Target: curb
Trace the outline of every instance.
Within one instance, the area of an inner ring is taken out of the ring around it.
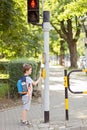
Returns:
[[[64,122],[60,122],[62,121],[58,122],[44,123],[39,123],[38,126],[39,130],[87,130],[87,120],[73,120],[75,121],[71,121],[65,122],[67,121]],[[61,123],[61,127],[60,125]]]

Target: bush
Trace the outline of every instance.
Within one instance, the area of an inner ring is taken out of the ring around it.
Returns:
[[[8,96],[9,87],[8,84],[4,83],[0,83],[0,98],[3,98]]]
[[[1,73],[6,74],[7,74],[9,70],[8,66],[9,68],[9,61],[0,61],[0,73],[3,74]]]

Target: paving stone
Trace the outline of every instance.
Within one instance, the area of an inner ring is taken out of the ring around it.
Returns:
[[[81,127],[77,126],[73,126],[70,130],[81,130]]]
[[[81,129],[82,130],[87,130],[87,124],[86,126],[82,126]]]

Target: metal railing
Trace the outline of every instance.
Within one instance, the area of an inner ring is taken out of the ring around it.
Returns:
[[[73,91],[70,87],[70,79],[69,81],[70,77],[70,74],[74,72],[87,72],[87,69],[82,69],[84,70],[79,69],[78,70],[74,70],[70,71],[67,75],[67,70],[64,70],[64,79],[65,93],[65,112],[66,120],[69,120],[69,112],[68,114],[69,109],[68,96],[68,89],[71,93],[76,94],[87,94],[87,91]]]

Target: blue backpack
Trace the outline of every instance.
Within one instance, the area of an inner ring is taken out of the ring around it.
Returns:
[[[24,76],[17,81],[17,86],[18,92],[21,96],[27,93],[28,89],[27,88],[26,80],[26,76]]]

